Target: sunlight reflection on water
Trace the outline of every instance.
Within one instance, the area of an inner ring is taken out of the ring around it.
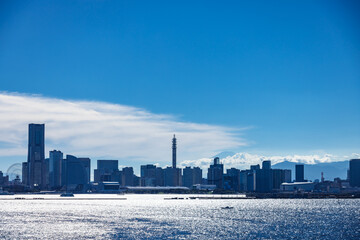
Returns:
[[[126,197],[128,200],[76,200],[77,197],[110,197],[111,195],[80,195],[71,200],[0,200],[0,238],[23,238],[69,239],[109,238],[118,239],[124,238],[133,239],[161,239],[165,238],[186,239],[252,239],[256,238],[299,239],[360,239],[360,199],[271,199],[211,200],[164,200],[165,197],[173,197],[177,195],[112,195],[114,197]],[[231,209],[222,209],[227,206],[234,207]]]

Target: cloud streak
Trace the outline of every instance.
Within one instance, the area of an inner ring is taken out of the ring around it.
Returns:
[[[246,139],[241,138],[241,129],[230,128],[221,126],[181,121],[170,115],[155,114],[140,108],[103,102],[87,101],[78,101],[50,98],[37,95],[29,95],[1,92],[0,97],[0,157],[9,156],[24,156],[27,152],[27,127],[29,123],[45,123],[46,139],[46,150],[59,149],[68,154],[73,154],[79,156],[88,156],[92,158],[104,157],[118,159],[130,159],[134,161],[149,162],[169,163],[171,158],[171,142],[172,134],[176,132],[179,143],[179,159],[194,159],[213,155],[226,149],[232,149],[247,145]]]

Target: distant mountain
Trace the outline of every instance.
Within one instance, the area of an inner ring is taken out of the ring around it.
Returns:
[[[222,152],[214,156],[213,157],[213,158],[218,157],[221,159],[229,157],[234,156],[236,153],[228,151],[223,151],[225,152]]]
[[[349,167],[349,161],[341,161],[339,162],[322,163],[314,164],[304,164],[304,171],[305,179],[313,181],[316,179],[321,179],[321,171],[322,173],[323,171],[325,180],[332,180],[337,177],[339,177],[342,179],[346,179],[347,177],[347,171]],[[277,169],[291,169],[292,171],[292,179],[295,179],[295,165],[298,163],[288,162],[290,161],[285,161],[280,163],[279,163],[272,166],[272,168]]]

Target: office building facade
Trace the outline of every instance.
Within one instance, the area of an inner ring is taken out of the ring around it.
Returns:
[[[36,188],[43,189],[46,184],[46,177],[45,175],[46,167],[44,163],[45,157],[44,151],[45,137],[45,124],[29,124],[28,139],[28,150],[27,171],[28,171],[26,183],[31,188]]]
[[[351,159],[349,162],[349,178],[350,186],[353,187],[360,187],[360,159]]]
[[[219,189],[223,189],[223,179],[224,175],[223,171],[224,167],[223,164],[220,163],[220,160],[217,156],[215,159],[214,157],[214,162],[208,169],[207,178],[208,176],[208,184],[211,185],[217,185],[215,186]]]
[[[304,176],[304,164],[296,164],[295,167],[295,182],[303,182],[305,181]]]

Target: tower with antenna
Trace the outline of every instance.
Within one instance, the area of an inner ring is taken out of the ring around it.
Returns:
[[[176,168],[176,146],[177,148],[176,144],[176,140],[175,133],[172,140],[172,167],[175,168]]]

